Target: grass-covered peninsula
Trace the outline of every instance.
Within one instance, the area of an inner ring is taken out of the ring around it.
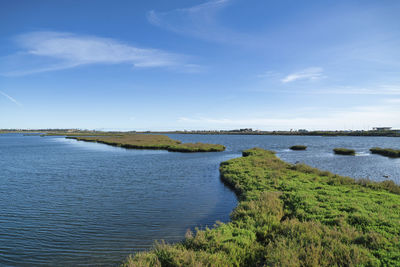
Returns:
[[[326,171],[321,171],[302,164],[293,165],[282,161],[272,152],[255,148],[244,152],[242,157],[223,162],[220,167],[221,179],[235,191],[240,201],[238,206],[231,215],[231,222],[225,224],[221,223],[213,229],[198,230],[194,233],[188,231],[184,240],[180,243],[173,245],[161,243],[156,244],[153,250],[130,256],[122,266],[400,266],[400,187],[389,181],[379,183],[339,176]]]
[[[356,154],[355,150],[351,149],[343,148],[334,148],[333,150],[335,154],[342,155],[349,155],[354,156]]]
[[[400,150],[396,149],[386,148],[373,147],[375,148],[371,148],[370,151],[373,154],[378,154],[384,156],[393,158],[397,158],[400,157]]]
[[[173,152],[217,152],[225,150],[225,146],[217,144],[197,143],[182,143],[179,141],[172,139],[167,136],[163,135],[145,134],[126,134],[124,135],[116,135],[94,136],[71,136],[65,137],[71,139],[75,139],[79,141],[94,142],[115,146],[131,149],[150,149],[167,150]]]

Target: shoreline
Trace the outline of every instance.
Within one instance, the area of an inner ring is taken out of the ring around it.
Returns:
[[[225,146],[219,144],[195,143],[183,143],[179,141],[172,139],[165,135],[131,134],[127,135],[117,136],[118,135],[110,136],[82,137],[68,136],[64,137],[67,139],[73,139],[79,141],[92,142],[104,144],[112,146],[124,148],[129,149],[141,149],[162,150],[166,150],[170,152],[181,152],[185,153],[206,152],[221,152],[225,150]]]
[[[289,265],[296,262],[300,265],[313,263],[322,266],[350,264],[356,265],[371,264],[395,265],[400,263],[400,248],[397,237],[400,232],[400,211],[394,212],[395,206],[400,209],[400,187],[391,181],[375,182],[340,176],[302,164],[293,165],[280,160],[272,151],[255,148],[243,152],[243,156],[222,162],[220,166],[220,177],[224,184],[235,192],[239,201],[238,205],[231,214],[231,221],[227,223],[219,223],[214,229],[197,230],[196,233],[188,232],[182,242],[175,244],[156,243],[153,250],[129,256],[122,266],[160,266],[166,264],[170,266],[190,265],[245,266],[282,264]],[[304,243],[304,239],[312,241]]]
[[[104,131],[82,130],[72,130],[68,129],[52,130],[11,130],[4,129],[0,130],[0,134],[13,133],[25,133],[23,134],[36,133],[45,135],[74,136],[94,136],[92,135],[101,136],[119,135],[134,134],[182,134],[205,135],[267,135],[290,136],[312,136],[335,137],[345,136],[364,137],[400,137],[400,130],[377,131],[373,130],[363,131],[359,130],[349,131],[342,131],[338,130],[334,131],[308,131],[304,132],[294,131],[224,131],[154,131]]]
[[[347,136],[356,137],[400,137],[400,132],[398,131],[379,132],[375,131],[354,131],[350,132],[340,131],[312,131],[304,133],[299,132],[279,131],[267,131],[255,132],[257,131],[249,132],[229,132],[207,131],[200,131],[196,132],[196,131],[191,132],[191,131],[186,132],[182,131],[173,131],[169,132],[159,131],[161,132],[155,131],[151,131],[149,132],[137,132],[140,133],[163,134],[185,134],[208,135],[265,135],[272,136],[270,135],[285,136],[310,136],[333,137],[343,137]]]

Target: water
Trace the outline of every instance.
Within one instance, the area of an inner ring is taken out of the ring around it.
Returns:
[[[128,150],[100,144],[81,142],[60,137],[23,136],[18,134],[0,135],[0,266],[63,265],[117,265],[130,253],[150,248],[154,240],[162,239],[172,242],[180,241],[188,228],[212,226],[216,220],[228,221],[230,213],[237,203],[235,195],[220,182],[218,168],[221,161],[240,156],[242,150],[256,146],[277,151],[278,156],[289,162],[301,161],[316,167],[352,177],[384,180],[385,175],[400,184],[400,159],[391,159],[377,155],[369,155],[368,149],[374,146],[400,148],[400,139],[383,137],[317,137],[271,136],[205,135],[168,135],[184,142],[204,142],[225,144],[227,151],[219,153],[174,153],[163,151],[139,150]],[[333,147],[355,148],[359,154],[354,157],[332,155]],[[288,147],[296,144],[309,145],[308,151],[289,151]]]
[[[237,204],[234,194],[220,182],[218,168],[220,162],[236,155],[217,153],[204,153],[188,154],[146,150],[128,150],[100,144],[80,142],[59,137],[46,137],[14,135],[0,135],[0,266],[31,265],[116,265],[133,252],[149,248],[155,240],[164,239],[171,242],[182,240],[187,229],[197,226],[213,225],[216,220],[229,221],[229,213]]]
[[[338,174],[355,178],[367,178],[376,181],[388,180],[385,176],[400,185],[400,158],[393,159],[374,154],[369,154],[369,149],[373,147],[379,147],[400,149],[400,138],[390,137],[332,137],[310,136],[278,136],[256,135],[187,135],[169,134],[171,138],[179,139],[184,142],[202,142],[217,143],[225,145],[227,149],[226,153],[232,153],[236,154],[246,149],[257,147],[272,150],[277,152],[277,156],[286,161],[292,163],[302,162],[317,168],[330,171]],[[332,150],[338,147],[350,148],[356,150],[356,156],[351,156],[335,155]],[[293,151],[288,148],[293,145],[304,145],[308,146],[307,151]]]

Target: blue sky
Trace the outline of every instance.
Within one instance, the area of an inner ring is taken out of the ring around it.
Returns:
[[[377,126],[400,126],[400,1],[285,1],[243,0],[119,1],[86,0],[82,1],[0,0],[0,128],[72,128],[138,130],[229,129],[248,127],[265,130],[314,129],[367,129]]]

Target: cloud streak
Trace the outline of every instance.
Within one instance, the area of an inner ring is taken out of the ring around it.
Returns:
[[[23,105],[14,98],[7,94],[2,91],[0,91],[1,96],[2,95],[15,104],[19,106],[21,106]]]
[[[288,75],[281,80],[282,83],[288,83],[300,80],[317,80],[323,78],[323,69],[319,67],[311,67]]]
[[[219,11],[220,12],[230,4],[231,0],[212,0],[202,4],[186,8],[182,8],[164,12],[159,12],[154,10],[148,11],[147,18],[150,23],[156,26],[176,33],[193,37],[209,41],[233,44],[246,45],[244,46],[254,45],[261,42],[260,38],[238,32],[222,25],[217,20]]]
[[[16,37],[17,43],[23,50],[2,60],[0,67],[1,72],[5,75],[22,75],[40,72],[51,71],[72,68],[83,65],[98,64],[130,64],[139,68],[152,68],[156,67],[173,68],[185,67],[186,65],[190,68],[191,65],[185,63],[186,58],[184,56],[155,49],[135,47],[112,39],[58,32],[32,32]],[[23,67],[27,65],[32,65],[32,67]]]

